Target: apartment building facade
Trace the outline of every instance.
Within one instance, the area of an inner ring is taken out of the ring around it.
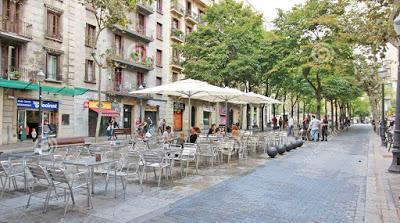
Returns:
[[[98,98],[99,70],[91,54],[95,51],[99,54],[105,52],[109,53],[107,62],[113,65],[102,68],[101,96],[103,103],[103,112],[101,134],[105,133],[105,125],[111,118],[115,118],[121,127],[134,129],[139,117],[151,117],[155,123],[158,117],[164,117],[166,100],[160,96],[136,98],[128,93],[141,87],[149,87],[163,84],[167,81],[169,69],[168,56],[168,41],[163,41],[168,35],[167,15],[163,15],[161,6],[157,4],[149,5],[138,0],[136,11],[128,15],[133,23],[126,27],[115,27],[103,31],[99,38],[97,47],[94,51],[94,39],[97,28],[96,22],[92,9],[83,5],[78,1],[42,0],[32,0],[16,1],[2,0],[1,5],[3,22],[0,28],[1,63],[2,77],[0,81],[0,114],[1,144],[15,143],[22,132],[29,137],[31,130],[39,126],[38,99],[39,95],[36,74],[42,69],[47,78],[41,83],[43,87],[43,119],[50,123],[58,137],[77,136],[94,136],[98,109]]]

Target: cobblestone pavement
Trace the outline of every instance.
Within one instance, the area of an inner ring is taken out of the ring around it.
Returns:
[[[311,145],[292,151],[280,159],[271,160],[248,175],[234,177],[215,186],[181,200],[171,205],[161,214],[154,212],[141,219],[147,222],[359,222],[364,221],[363,217],[365,202],[366,181],[367,175],[368,135],[371,129],[367,126],[356,126],[326,142],[312,143]]]
[[[135,179],[128,184],[126,199],[122,197],[120,183],[117,188],[118,196],[114,200],[112,183],[108,194],[104,192],[104,178],[99,175],[96,179],[96,192],[93,198],[94,209],[86,209],[84,191],[74,195],[78,203],[63,217],[63,199],[51,201],[47,214],[41,214],[43,200],[34,198],[30,208],[24,208],[28,197],[22,192],[7,192],[4,198],[0,198],[0,223],[8,222],[70,222],[74,223],[89,222],[289,222],[399,222],[397,211],[400,205],[396,198],[400,192],[400,175],[389,174],[386,170],[391,160],[390,153],[385,152],[379,145],[378,137],[372,133],[368,125],[352,126],[349,131],[330,138],[328,142],[307,143],[302,147],[271,160],[263,154],[251,157],[246,165],[243,161],[235,160],[231,168],[226,164],[212,168],[201,167],[198,174],[180,178],[176,172],[174,182],[163,180],[161,188],[156,186],[156,182],[151,175],[141,188]]]

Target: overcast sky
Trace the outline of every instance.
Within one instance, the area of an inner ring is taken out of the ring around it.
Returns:
[[[300,4],[305,2],[305,0],[246,0],[249,2],[255,7],[257,11],[262,12],[267,23],[267,27],[270,28],[272,27],[268,23],[272,23],[270,22],[277,17],[277,10],[275,9],[279,8],[284,10],[288,10],[293,6],[296,4]]]

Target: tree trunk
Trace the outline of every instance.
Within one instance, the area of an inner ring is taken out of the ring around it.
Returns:
[[[327,105],[328,105],[326,97],[324,100],[325,104],[324,103],[325,117],[329,116],[328,115],[328,110]]]
[[[300,100],[298,100],[297,103],[297,125],[301,124],[300,123]]]
[[[305,119],[306,111],[306,104],[303,100],[303,121]]]
[[[317,115],[316,113],[317,119],[321,119],[321,101],[322,99],[321,92],[317,92],[316,95],[316,105]]]
[[[331,121],[332,119],[331,126],[331,131],[334,131],[334,111],[333,100],[330,101],[331,111]]]
[[[96,126],[95,141],[96,142],[98,142],[99,135],[100,129],[101,120],[102,116],[103,107],[101,99],[101,89],[102,71],[102,67],[98,64],[99,73],[98,82],[98,109],[99,109]]]
[[[338,130],[338,111],[337,100],[335,100],[334,105],[335,103],[334,107],[335,105],[335,129]]]

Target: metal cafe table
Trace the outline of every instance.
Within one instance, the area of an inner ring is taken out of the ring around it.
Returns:
[[[81,167],[86,167],[88,171],[88,175],[87,182],[89,184],[90,182],[91,186],[91,190],[89,189],[89,185],[88,184],[87,196],[87,204],[89,208],[90,206],[90,200],[89,202],[90,193],[94,194],[94,168],[98,166],[111,164],[115,163],[119,160],[107,160],[103,159],[100,161],[96,161],[96,157],[84,157],[80,158],[71,160],[65,160],[64,163],[65,165],[69,165]],[[114,181],[115,199],[117,196],[116,187],[117,181],[117,177],[114,177]],[[116,176],[116,168],[114,168],[114,172]]]

